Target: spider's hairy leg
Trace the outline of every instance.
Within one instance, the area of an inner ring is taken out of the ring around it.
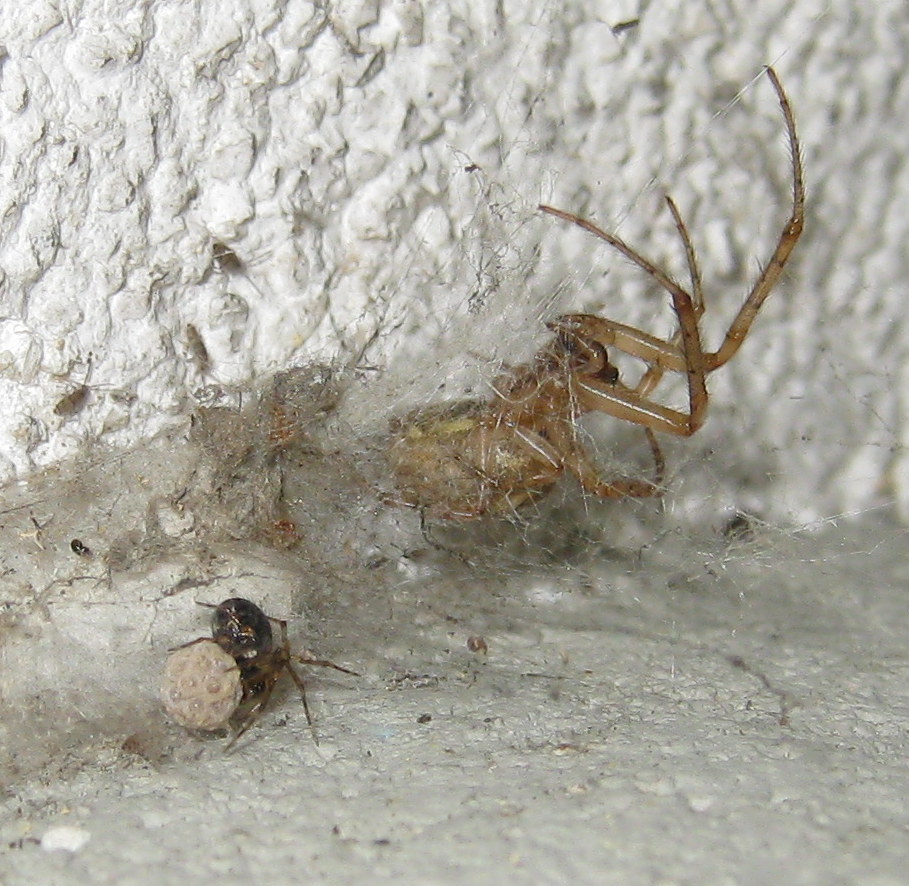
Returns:
[[[281,634],[281,648],[282,664],[288,671],[300,694],[307,721],[315,744],[319,744],[310,710],[308,703],[304,682],[291,664],[292,654],[291,655],[286,620],[276,619],[279,623]]]
[[[358,672],[340,666],[335,663],[328,660],[317,659],[305,656],[298,655],[294,655],[289,657],[295,661],[312,666],[326,667],[354,676],[363,676]]]
[[[705,308],[701,275],[695,250],[686,226],[676,204],[671,196],[667,195],[665,199],[683,243],[685,249],[690,279],[693,305],[698,319],[703,315]],[[665,371],[664,367],[656,365],[650,365],[633,390],[640,396],[645,397],[659,384]],[[678,331],[669,342],[670,347],[678,349],[681,339]]]
[[[616,236],[604,231],[591,222],[571,213],[541,205],[541,210],[579,226],[610,245],[651,276],[670,293],[679,323],[679,331],[671,341],[665,342],[628,327],[602,320],[603,345],[612,345],[648,363],[648,368],[635,388],[610,393],[602,390],[603,405],[594,407],[626,419],[628,408],[634,410],[638,417],[628,419],[656,429],[684,435],[691,435],[705,422],[708,399],[705,376],[730,360],[744,341],[760,308],[775,286],[802,232],[804,220],[804,188],[800,146],[790,103],[774,70],[768,66],[766,72],[777,95],[784,117],[792,161],[792,212],[784,227],[770,261],[761,273],[728,330],[721,346],[716,352],[703,352],[698,322],[704,311],[704,301],[700,273],[691,239],[675,203],[667,196],[667,203],[685,247],[693,295],[689,295],[662,270]],[[674,424],[680,413],[667,415],[647,399],[666,371],[685,372],[688,380],[689,414],[682,427]],[[655,409],[656,419],[647,418],[648,409]],[[662,421],[668,418],[673,427],[663,426]]]
[[[604,332],[610,326],[613,345],[621,350],[645,360],[687,374],[689,409],[688,414],[671,411],[670,428],[652,424],[648,421],[633,418],[629,419],[658,429],[685,436],[693,435],[704,423],[708,401],[704,355],[701,346],[698,315],[690,295],[663,270],[617,237],[604,231],[593,223],[574,214],[545,205],[539,205],[541,210],[578,226],[610,245],[655,279],[670,294],[679,324],[679,334],[681,341],[682,365],[678,365],[678,349],[671,344],[624,325],[602,320]],[[655,407],[657,413],[662,413],[663,407]],[[683,420],[680,426],[676,421],[680,416]],[[613,414],[612,409],[603,409]]]
[[[267,706],[277,679],[277,675],[267,681],[264,689],[259,699],[249,711],[238,729],[225,748],[225,753],[229,752],[237,742],[258,720],[261,714]]]
[[[316,733],[307,698],[304,681],[299,675],[293,667],[288,657],[286,667],[301,696],[305,714],[312,737],[315,744],[319,744],[318,737]]]
[[[712,371],[725,363],[734,356],[748,333],[758,311],[775,286],[803,230],[805,203],[803,173],[800,146],[791,105],[779,79],[773,68],[767,67],[766,72],[776,93],[784,117],[792,163],[792,210],[778,241],[775,251],[759,276],[747,298],[729,328],[719,350],[705,355],[707,371]]]
[[[289,654],[289,646],[285,644],[285,666],[300,694],[308,724],[315,744],[319,744],[318,738],[308,703],[304,682],[291,663],[291,660],[313,666],[328,667],[353,676],[362,676],[358,672],[345,668],[327,660],[317,659],[307,656],[293,655]]]
[[[644,428],[655,460],[655,475],[653,480],[643,480],[628,478],[617,478],[606,481],[601,478],[595,466],[586,452],[576,441],[571,431],[556,425],[549,425],[548,431],[553,441],[563,454],[563,467],[573,474],[586,492],[601,498],[641,498],[661,495],[664,464],[661,452],[655,437],[649,428]]]
[[[667,407],[639,395],[637,391],[616,380],[609,380],[593,375],[578,373],[572,383],[574,393],[584,412],[598,411],[660,432],[689,437],[701,425],[706,407],[706,387],[703,402],[695,401],[699,411],[688,413]],[[688,372],[683,358],[673,346],[666,342],[629,327],[621,327],[619,334],[615,334],[618,324],[595,315],[573,314],[562,317],[550,326],[563,334],[584,335],[614,346],[659,367],[680,372]],[[689,321],[697,323],[692,311]]]

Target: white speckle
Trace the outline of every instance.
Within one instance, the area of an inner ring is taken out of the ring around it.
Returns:
[[[192,531],[196,519],[191,512],[179,509],[170,505],[161,505],[157,511],[158,522],[164,534],[171,538],[179,538]]]
[[[705,794],[699,795],[687,795],[687,801],[691,809],[695,812],[703,813],[708,811],[714,805],[714,797]]]
[[[77,852],[89,841],[91,834],[87,830],[73,826],[56,826],[47,830],[41,840],[41,848],[47,851],[65,850],[71,852]]]
[[[564,592],[557,587],[553,583],[545,582],[530,585],[527,591],[527,597],[530,602],[541,604],[554,604],[563,598]]]

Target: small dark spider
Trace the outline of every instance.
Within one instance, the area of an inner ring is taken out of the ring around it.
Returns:
[[[304,682],[293,666],[293,661],[312,666],[328,667],[355,676],[360,674],[327,660],[313,658],[307,651],[300,655],[291,654],[287,633],[286,620],[269,617],[255,604],[243,598],[231,598],[214,607],[212,619],[212,636],[215,643],[235,660],[239,668],[242,690],[241,704],[253,702],[227,747],[231,748],[246,731],[254,724],[267,706],[273,690],[283,671],[287,671],[299,690],[307,720],[315,742],[319,744],[307,700]],[[272,621],[280,627],[280,642],[276,643],[271,625]]]
[[[86,546],[79,538],[73,538],[70,543],[70,547],[73,553],[81,557],[92,557],[92,550]]]

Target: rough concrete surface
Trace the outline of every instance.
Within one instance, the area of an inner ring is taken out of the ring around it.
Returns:
[[[92,558],[77,557],[68,547],[73,514],[58,508],[42,533],[29,532],[31,506],[4,516],[3,549],[24,552],[4,559],[5,580],[25,593],[29,555],[55,561],[55,583],[7,607],[3,667],[5,769],[0,864],[7,883],[168,883],[213,881],[239,884],[266,871],[271,882],[469,882],[762,883],[898,883],[903,879],[907,842],[907,683],[904,530],[870,516],[797,533],[746,523],[670,531],[660,506],[589,503],[587,513],[551,512],[537,528],[448,529],[444,551],[421,540],[414,514],[389,511],[404,545],[340,567],[244,542],[206,546],[190,532],[133,569],[109,571],[103,553],[113,529],[137,539],[117,502],[129,466],[124,458],[77,525]],[[360,672],[359,678],[317,669],[305,671],[318,745],[289,680],[281,683],[268,710],[228,755],[226,737],[194,735],[168,722],[156,697],[168,648],[206,634],[209,612],[196,604],[234,596],[256,599],[270,614],[289,618],[292,642]],[[596,539],[593,518],[612,523],[617,545]],[[152,454],[143,453],[142,470],[156,468]]]

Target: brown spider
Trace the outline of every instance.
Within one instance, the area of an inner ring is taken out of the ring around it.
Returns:
[[[389,457],[402,503],[439,519],[466,519],[509,512],[547,492],[565,470],[573,474],[586,492],[604,498],[660,495],[664,463],[654,431],[690,437],[704,424],[708,400],[705,377],[732,358],[744,340],[758,312],[776,284],[803,230],[804,192],[799,142],[789,101],[774,70],[765,69],[782,108],[792,160],[792,210],[771,257],[730,326],[718,351],[703,350],[698,322],[704,310],[701,278],[692,241],[673,199],[665,198],[685,249],[691,284],[691,294],[671,279],[667,273],[613,235],[577,215],[543,205],[538,208],[581,227],[612,246],[657,281],[670,294],[680,330],[669,342],[632,327],[589,314],[567,314],[546,325],[556,334],[531,362],[494,381],[491,401],[467,400],[427,407],[392,422],[393,437]],[[602,478],[577,438],[576,420],[593,410],[642,426],[652,451],[656,471],[652,479]],[[655,402],[649,396],[667,371],[686,374],[689,408],[683,412]],[[635,386],[623,385],[617,368],[609,361],[607,346],[641,359],[648,367]]]
[[[227,747],[228,751],[257,720],[267,706],[276,683],[284,670],[288,672],[300,693],[305,713],[314,741],[318,744],[306,695],[304,682],[292,665],[293,661],[312,666],[328,667],[355,676],[360,674],[329,661],[313,658],[308,652],[298,656],[291,653],[287,633],[287,624],[285,620],[269,617],[255,604],[243,598],[231,598],[214,607],[212,619],[212,640],[202,638],[192,641],[179,649],[200,644],[215,643],[236,662],[242,694],[240,705],[252,702]],[[272,621],[280,626],[281,642],[276,645],[271,625]],[[208,729],[225,727],[225,722],[202,727]]]

